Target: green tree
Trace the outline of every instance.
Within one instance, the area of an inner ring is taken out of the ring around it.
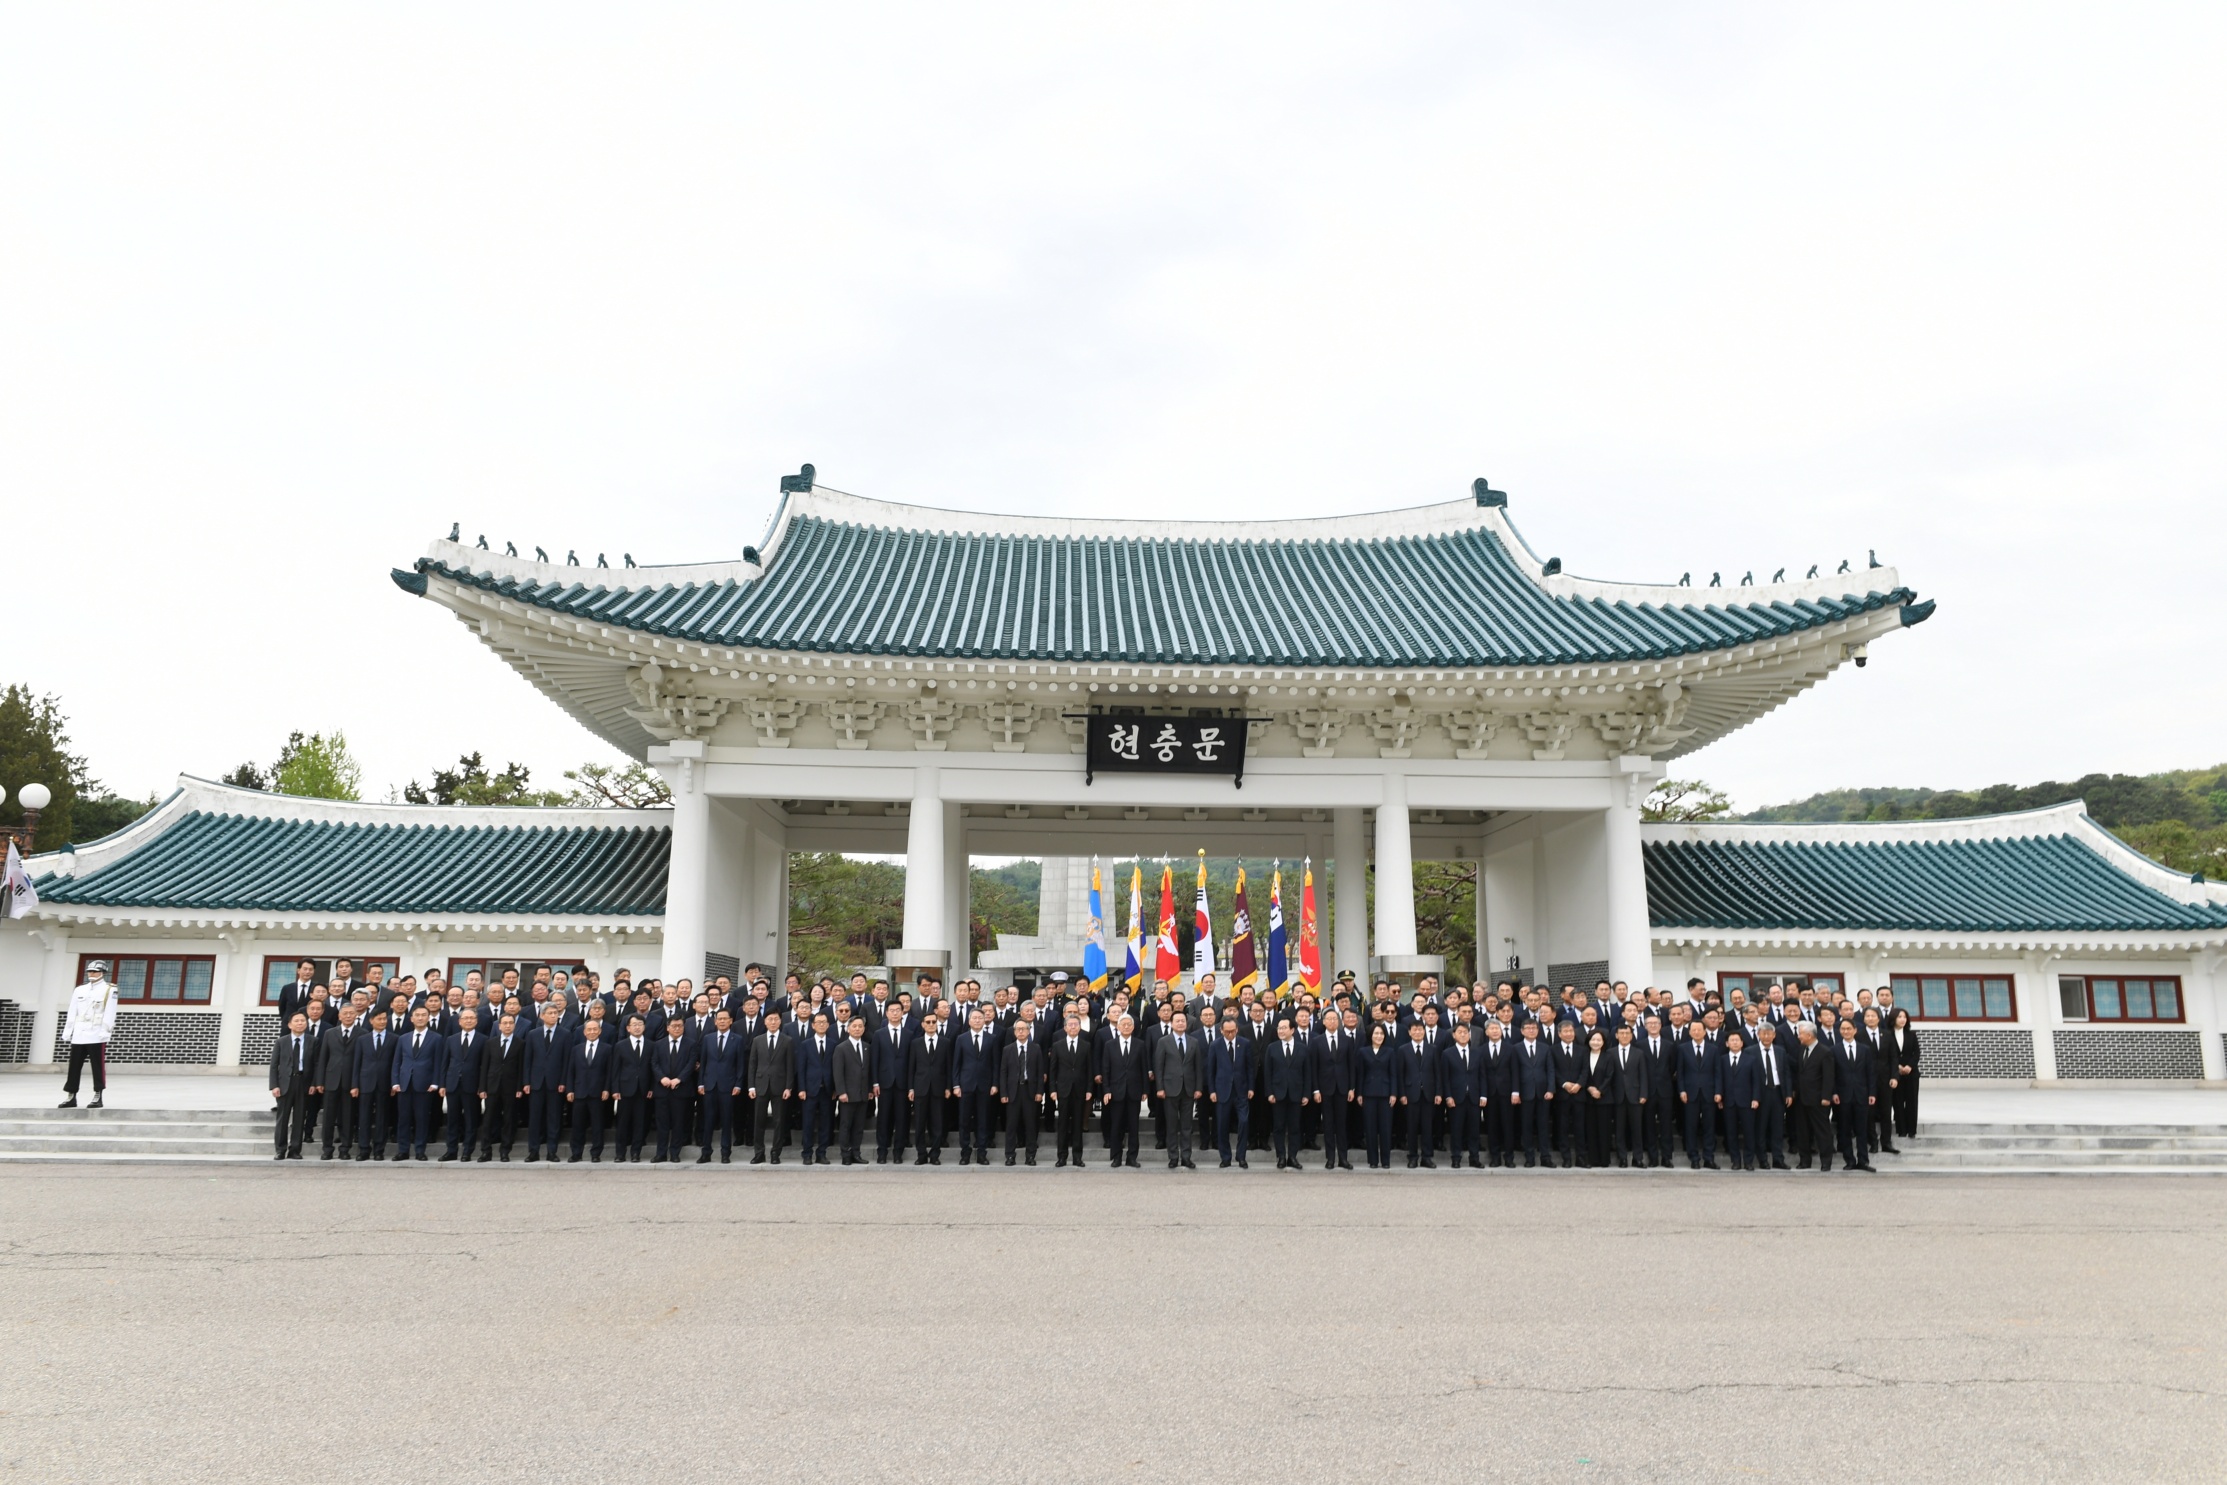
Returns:
[[[80,843],[99,839],[125,827],[155,807],[160,801],[153,794],[143,801],[105,793],[80,797],[75,804],[71,833],[71,841]]]
[[[1724,819],[1730,816],[1732,807],[1728,798],[1719,790],[1702,781],[1666,779],[1656,785],[1642,805],[1642,820],[1652,822],[1674,822]]]
[[[430,788],[411,781],[402,788],[405,801],[418,804],[486,806],[560,806],[572,803],[572,796],[561,790],[535,791],[530,786],[530,771],[527,766],[513,761],[499,773],[491,773],[478,751],[460,757],[454,769],[434,769]]]
[[[599,763],[585,763],[578,769],[565,771],[564,777],[576,786],[566,802],[578,807],[654,808],[671,804],[671,792],[665,781],[644,763],[635,760],[621,768]]]
[[[33,849],[50,851],[73,839],[74,811],[81,797],[98,793],[98,787],[88,773],[86,759],[70,751],[65,721],[56,696],[37,696],[26,686],[11,683],[0,695],[0,784],[8,791],[5,805],[0,807],[0,822],[20,826],[24,816],[17,797],[22,786],[37,781],[51,791],[51,799],[40,820]]]
[[[295,796],[351,801],[360,799],[361,768],[349,752],[344,733],[337,729],[330,734],[293,732],[270,773],[274,792]]]

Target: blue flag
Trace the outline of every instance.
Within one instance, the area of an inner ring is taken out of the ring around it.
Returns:
[[[1090,923],[1082,957],[1083,979],[1094,993],[1103,993],[1106,987],[1107,971],[1099,868],[1094,861],[1088,899]]]
[[[1272,877],[1267,955],[1267,988],[1281,997],[1288,981],[1286,930],[1281,904],[1279,864]]]

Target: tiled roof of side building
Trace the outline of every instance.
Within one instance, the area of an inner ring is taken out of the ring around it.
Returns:
[[[560,569],[487,557],[447,543],[396,579],[420,592],[429,573],[571,617],[694,642],[801,652],[1008,659],[1333,666],[1515,666],[1657,659],[1730,647],[1898,606],[1907,625],[1932,612],[1888,568],[1760,588],[1627,587],[1567,577],[1529,552],[1501,509],[1461,502],[1361,517],[1251,524],[1064,521],[926,511],[816,489],[790,498],[769,539],[764,563],[630,572],[631,587],[606,570]]]
[[[395,819],[381,818],[391,807],[322,805],[308,801],[259,801],[197,780],[144,828],[100,841],[100,857],[66,878],[52,869],[60,857],[45,855],[31,862],[43,907],[189,909],[262,913],[453,914],[657,916],[665,909],[670,827],[613,812],[607,825],[582,811],[468,810],[448,824],[437,807],[398,811]]]
[[[2025,814],[1907,825],[1753,826],[1648,826],[1644,847],[1651,921],[1657,929],[1818,929],[1967,932],[2227,930],[2227,905],[2211,890],[2145,860],[2104,832],[2075,804]]]

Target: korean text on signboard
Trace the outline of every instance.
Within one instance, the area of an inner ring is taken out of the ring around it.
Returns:
[[[1139,714],[1106,713],[1090,715],[1087,720],[1087,780],[1099,772],[1230,774],[1238,787],[1242,786],[1247,726],[1244,718],[1146,716]]]

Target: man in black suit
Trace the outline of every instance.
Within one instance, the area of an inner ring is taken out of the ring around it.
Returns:
[[[604,1147],[608,1084],[617,1064],[611,1047],[603,1042],[601,1017],[583,1022],[580,1038],[568,1047],[562,1086],[571,1120],[570,1163],[578,1163],[592,1139],[591,1162],[600,1162]]]
[[[1645,1061],[1644,1076],[1649,1092],[1641,1121],[1641,1143],[1648,1167],[1667,1168],[1672,1160],[1676,1139],[1677,1097],[1676,1078],[1677,1050],[1675,1039],[1668,1033],[1660,1016],[1651,1012],[1643,1018],[1641,1033],[1635,1038],[1634,1053]]]
[[[385,1159],[394,1104],[390,1088],[395,1042],[388,1010],[375,1008],[369,1018],[369,1029],[357,1035],[350,1090],[358,1099],[358,1160]]]
[[[314,1073],[315,1052],[308,1040],[306,1011],[297,1010],[288,1018],[286,1031],[275,1041],[269,1065],[269,1084],[274,1103],[274,1160],[301,1159],[308,1093]]]
[[[1702,1021],[1690,1023],[1688,1039],[1678,1048],[1677,1081],[1689,1168],[1718,1169],[1714,1149],[1715,1115],[1722,1102],[1720,1056]]]
[[[1650,1060],[1636,1050],[1632,1021],[1624,1019],[1617,1024],[1612,1058],[1616,1065],[1615,1100],[1609,1112],[1612,1126],[1615,1161],[1619,1168],[1627,1168],[1635,1160],[1643,1160],[1644,1119],[1650,1094],[1648,1080],[1651,1070]]]
[[[478,1011],[469,1009],[460,1012],[458,1032],[445,1041],[442,1084],[448,1107],[443,1162],[453,1162],[461,1158],[469,1159],[476,1144],[481,1117],[481,1079],[484,1061],[484,1038],[478,1031]]]
[[[951,1038],[947,1035],[941,1018],[932,1008],[922,1015],[917,1034],[907,1041],[907,1062],[901,1084],[912,1106],[909,1117],[915,1148],[915,1165],[940,1164],[945,1131],[946,1100],[951,1083]],[[902,1149],[892,1150],[892,1160],[901,1159]]]
[[[359,1099],[351,1092],[356,1039],[360,1034],[358,1009],[352,1002],[341,1006],[338,1024],[318,1040],[318,1063],[315,1080],[322,1093],[320,1131],[321,1159],[332,1160],[337,1146],[341,1160],[352,1158]]]
[[[1324,1157],[1324,1169],[1351,1169],[1349,1122],[1353,1084],[1353,1062],[1357,1039],[1345,1029],[1334,1009],[1326,1011],[1314,1037],[1315,1101],[1320,1117],[1320,1135]]]
[[[1471,1169],[1483,1169],[1481,1119],[1485,1095],[1484,1071],[1479,1049],[1472,1044],[1471,1024],[1460,1020],[1452,1029],[1452,1043],[1439,1056],[1439,1105],[1446,1117],[1452,1169],[1462,1169],[1465,1157]]]
[[[978,1009],[969,1012],[967,1029],[957,1037],[951,1060],[954,1093],[959,1100],[959,1124],[960,1164],[987,1164],[993,1111],[997,1107],[991,1090],[997,1081],[1000,1048],[995,1031],[990,1030],[988,1013]]]
[[[1759,1165],[1776,1170],[1787,1170],[1785,1135],[1792,1095],[1792,1062],[1789,1049],[1778,1044],[1778,1022],[1767,1018],[1758,1023],[1756,1057],[1761,1088],[1756,1119],[1756,1157]]]
[[[1096,1059],[1092,1044],[1082,1031],[1080,1015],[1069,1012],[1045,1052],[1048,1089],[1054,1102],[1057,1167],[1084,1166],[1084,1144]]]
[[[871,1043],[874,1066],[874,1082],[878,1089],[875,1115],[876,1163],[902,1162],[914,1100],[914,1090],[910,1075],[913,1032],[907,1025],[905,1009],[899,1000],[892,999],[884,1010],[882,1026],[874,1032]]]
[[[751,1045],[748,1062],[746,1095],[760,1106],[751,1164],[766,1163],[768,1135],[772,1135],[771,1163],[779,1165],[787,1138],[796,1085],[796,1038],[785,1029],[783,1014],[769,1009],[764,1016],[765,1032]]]
[[[731,1163],[736,1124],[736,1112],[746,1080],[747,1043],[735,1029],[733,1015],[722,1004],[713,1016],[711,1028],[700,1044],[701,1059],[698,1070],[698,1092],[703,1104],[697,1164],[708,1163],[712,1158],[715,1131],[718,1137],[718,1157],[722,1163]]]
[[[1516,1130],[1515,1107],[1509,1098],[1515,1087],[1517,1050],[1510,1044],[1500,1019],[1484,1019],[1482,1041],[1473,1038],[1472,1047],[1480,1068],[1481,1126],[1488,1164],[1493,1167],[1514,1166],[1516,1155]]]
[[[651,1069],[652,1048],[642,1014],[628,1014],[623,1033],[609,1049],[611,1065],[604,1079],[613,1127],[614,1163],[640,1162],[649,1122],[650,1091],[654,1081]]]
[[[390,1085],[397,1103],[396,1132],[397,1158],[424,1160],[432,1129],[432,1109],[440,1091],[445,1049],[438,1034],[428,1029],[429,1014],[422,1005],[411,1012],[409,1029],[397,1036]]]
[[[540,1012],[540,1024],[524,1030],[521,1038],[525,1045],[522,1089],[527,1107],[527,1163],[538,1163],[545,1148],[550,1159],[555,1159],[560,1138],[564,1106],[561,1090],[564,1057],[570,1045],[560,1026],[561,1012],[557,1005],[545,1002]]]
[[[1576,1038],[1580,1022],[1572,1017],[1558,1021],[1552,1053],[1553,1061],[1552,1112],[1553,1138],[1563,1168],[1574,1167],[1582,1134],[1588,1082],[1585,1048]]]
[[[480,1077],[482,1113],[479,1161],[486,1164],[498,1152],[502,1161],[508,1163],[521,1115],[521,1098],[525,1076],[526,1039],[520,1032],[515,1014],[497,1015],[493,1032],[483,1041]]]
[[[688,1034],[685,1019],[678,1015],[667,1017],[664,1036],[651,1038],[652,1097],[656,1115],[656,1147],[651,1163],[678,1163],[689,1136],[688,1109],[697,1084],[698,1046]]]
[[[1756,1170],[1755,1143],[1763,1095],[1763,1069],[1760,1057],[1748,1050],[1744,1033],[1738,1029],[1728,1029],[1720,1065],[1727,1156],[1732,1170]]]
[[[1166,1112],[1168,1132],[1168,1168],[1196,1169],[1192,1154],[1194,1107],[1200,1103],[1204,1080],[1204,1038],[1190,1031],[1185,1013],[1175,1012],[1167,1031],[1153,1047],[1151,1070],[1155,1096]]]
[[[1552,1114],[1555,1077],[1552,1052],[1541,1037],[1541,1021],[1536,1016],[1523,1021],[1519,1042],[1512,1055],[1515,1074],[1510,1101],[1515,1114],[1525,1168],[1551,1163]]]
[[[1033,1045],[1033,1019],[1024,1016],[1013,1019],[1010,1039],[999,1056],[997,1076],[991,1091],[1003,1113],[1005,1128],[1005,1163],[1009,1166],[1016,1164],[1016,1152],[1025,1149],[1027,1165],[1035,1165],[1040,1126],[1041,1101],[1046,1081],[1046,1062],[1042,1051]]]
[[[1255,1041],[1255,1056],[1262,1060],[1256,1075],[1270,1121],[1278,1170],[1299,1170],[1302,1141],[1302,1113],[1317,1088],[1311,1047],[1299,1040],[1292,1020],[1277,1020],[1273,1038]]]
[[[841,1163],[845,1166],[864,1163],[862,1144],[865,1122],[878,1091],[874,1079],[874,1055],[864,1040],[866,1026],[863,1016],[852,1015],[832,1057],[830,1072],[837,1119]]]
[[[1112,1168],[1137,1168],[1140,1132],[1140,1106],[1149,1086],[1148,1053],[1142,1039],[1136,1035],[1134,1017],[1124,1013],[1117,1019],[1110,1035],[1099,1045],[1097,1086],[1104,1110],[1104,1137]]]
[[[1834,1055],[1818,1043],[1815,1023],[1805,1019],[1795,1022],[1798,1042],[1793,1078],[1797,1117],[1804,1123],[1808,1145],[1815,1150],[1822,1173],[1831,1171],[1834,1143],[1831,1118],[1837,1087],[1837,1070]],[[1805,1150],[1798,1163],[1799,1169],[1810,1169],[1810,1155]]]
[[[1422,1018],[1409,1022],[1406,1039],[1399,1048],[1400,1099],[1405,1117],[1405,1141],[1408,1168],[1436,1168],[1432,1139],[1432,1114],[1438,1100],[1438,1068],[1427,1036],[1429,1029]]]
[[[1837,1146],[1847,1170],[1873,1171],[1869,1142],[1872,1109],[1876,1102],[1877,1071],[1869,1044],[1858,1035],[1858,1023],[1853,1015],[1840,1018],[1836,1065],[1836,1104]]]
[[[315,983],[315,964],[306,958],[297,964],[297,979],[279,990],[278,1009],[281,1027],[290,1027],[295,1013],[306,1013]],[[344,991],[339,997],[344,1002],[348,997]]]

